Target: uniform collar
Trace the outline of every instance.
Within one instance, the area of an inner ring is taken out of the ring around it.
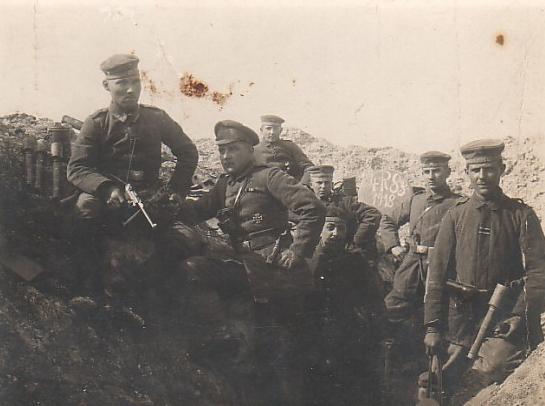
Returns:
[[[114,121],[118,121],[122,123],[133,123],[137,121],[139,117],[140,109],[140,105],[137,105],[137,107],[134,111],[128,112],[124,112],[120,110],[118,106],[111,102],[109,109],[110,114]]]
[[[427,190],[426,194],[427,196],[427,200],[432,202],[435,201],[439,201],[443,200],[453,194],[449,187],[446,187],[439,190],[434,193],[431,192],[431,190]]]
[[[239,174],[235,176],[228,174],[228,182],[231,184],[238,182],[247,177],[254,171],[255,167],[256,166],[254,161],[251,161],[245,169]]]
[[[472,196],[471,195],[471,200],[476,208],[480,208],[486,206],[487,206],[492,210],[497,210],[501,207],[504,200],[505,200],[505,196],[503,193],[502,189],[498,187],[498,189],[491,199],[485,200],[474,192]]]

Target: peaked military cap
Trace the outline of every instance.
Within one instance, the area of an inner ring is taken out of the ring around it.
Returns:
[[[422,165],[429,166],[443,166],[448,165],[448,161],[452,158],[448,154],[437,151],[429,151],[420,155],[420,160]]]
[[[349,196],[357,196],[357,192],[356,177],[351,177],[349,178],[344,178],[342,182],[342,189],[345,194]]]
[[[468,164],[475,163],[481,163],[502,161],[502,157],[501,154],[505,147],[504,143],[500,140],[496,139],[482,139],[473,141],[462,146],[460,149],[462,155]]]
[[[262,115],[261,118],[262,124],[269,124],[276,125],[280,125],[286,121],[282,118],[278,116],[274,115]]]
[[[312,179],[320,179],[331,180],[333,179],[334,167],[330,165],[315,165],[317,166],[312,166],[307,168],[306,170],[309,174]]]
[[[215,126],[214,129],[216,145],[223,145],[235,142],[241,141],[253,146],[259,144],[259,138],[255,131],[248,127],[236,121],[230,120],[219,121]]]
[[[136,56],[131,54],[116,54],[106,59],[106,60],[101,63],[100,68],[105,74],[107,79],[118,79],[136,76],[139,76],[139,72],[137,67],[140,59]]]

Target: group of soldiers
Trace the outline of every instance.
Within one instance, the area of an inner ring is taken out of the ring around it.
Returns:
[[[167,200],[179,202],[181,212],[159,217],[153,231],[164,266],[152,275],[175,295],[183,295],[188,312],[212,332],[209,345],[223,344],[234,336],[226,332],[226,320],[240,318],[257,326],[250,340],[260,349],[259,370],[271,370],[266,376],[269,404],[380,404],[380,341],[389,337],[397,350],[425,360],[425,354],[440,357],[445,378],[441,396],[450,396],[470,369],[484,384],[503,379],[543,338],[539,324],[545,296],[545,239],[535,212],[520,200],[505,196],[499,185],[506,168],[501,155],[504,144],[495,140],[477,140],[460,148],[474,193],[468,198],[453,193],[447,185],[450,155],[434,151],[421,154],[422,173],[427,187],[418,189],[389,216],[381,214],[377,209],[333,189],[333,166],[313,164],[295,143],[280,139],[283,119],[272,115],[263,116],[259,135],[249,127],[232,120],[219,121],[213,129],[223,172],[210,192],[196,200],[186,199],[198,161],[198,150],[179,125],[162,110],[138,103],[141,90],[137,56],[116,54],[100,64],[105,76],[103,86],[111,95],[111,105],[88,116],[73,146],[66,177],[80,192],[75,208],[83,238],[90,242],[102,224],[126,209],[128,184],[142,196],[159,181],[162,143],[178,158],[166,190]],[[497,312],[475,363],[465,356],[488,309],[488,302],[497,283],[509,290]],[[228,239],[231,250],[221,255],[208,251],[192,227],[214,217]],[[377,258],[376,239],[378,229],[384,246],[399,262],[391,290],[387,293],[374,266]],[[366,397],[342,401],[342,392],[351,392],[351,386],[366,385]],[[324,392],[305,393],[305,382],[323,379]],[[333,377],[326,368],[333,362],[343,363],[345,378]],[[409,222],[408,250],[400,243],[398,229]],[[331,340],[330,333],[340,336],[329,356],[321,353]],[[236,312],[242,299],[252,304],[252,314]],[[424,373],[419,382],[424,391],[433,386]],[[144,215],[133,215],[146,226]],[[330,384],[338,378],[339,386]]]

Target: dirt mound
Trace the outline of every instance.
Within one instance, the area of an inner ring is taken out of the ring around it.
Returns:
[[[413,186],[421,186],[420,173],[420,166],[418,155],[401,151],[391,147],[377,148],[368,148],[360,146],[350,146],[344,147],[336,145],[326,140],[314,137],[306,132],[293,128],[289,128],[284,131],[283,138],[290,139],[297,143],[315,164],[330,164],[335,166],[335,180],[355,176],[359,185],[362,172],[371,169],[387,169],[404,173]],[[542,135],[530,138],[516,139],[511,137],[504,140],[506,146],[503,154],[507,168],[506,175],[502,180],[502,187],[507,195],[522,199],[535,209],[541,219],[545,218],[545,139]],[[199,139],[196,143],[200,152],[199,171],[216,174],[221,173],[221,168],[216,147],[212,139]],[[449,180],[450,185],[457,191],[464,194],[470,194],[469,180],[465,174],[465,163],[458,151],[445,151],[452,155],[451,165],[453,172]]]

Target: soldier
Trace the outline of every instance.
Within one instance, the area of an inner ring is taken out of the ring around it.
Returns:
[[[348,251],[346,247],[353,237],[352,232],[355,228],[355,219],[351,213],[341,208],[330,205],[327,210],[320,241],[309,263],[318,292],[317,301],[307,314],[320,314],[317,332],[306,332],[310,337],[307,344],[315,349],[314,364],[310,365],[312,387],[321,389],[308,392],[310,396],[315,396],[309,404],[379,404],[380,382],[378,374],[379,366],[380,341],[382,337],[383,295],[381,282],[376,272],[369,268],[361,256]]]
[[[284,119],[274,115],[265,115],[261,117],[262,123],[260,129],[262,137],[261,142],[255,147],[254,152],[257,163],[278,167],[297,179],[301,180],[306,169],[311,166],[314,165],[304,153],[296,144],[289,140],[281,140],[280,136]]]
[[[429,354],[438,353],[444,340],[448,345],[447,351],[448,359],[443,369],[447,388],[451,393],[455,388],[455,384],[470,365],[466,355],[486,312],[491,294],[497,283],[508,287],[508,293],[498,309],[495,328],[491,328],[480,350],[479,358],[473,365],[473,383],[478,382],[483,385],[504,379],[523,358],[525,354],[543,340],[540,322],[545,296],[545,239],[538,219],[534,211],[520,200],[510,198],[503,193],[499,185],[506,168],[501,155],[505,145],[499,140],[477,140],[461,147],[461,152],[466,160],[466,170],[474,190],[472,197],[460,199],[445,215],[435,242],[435,248],[430,267],[425,304],[425,324],[427,331],[424,342]],[[455,287],[447,291],[447,283]]]
[[[97,111],[86,119],[74,144],[67,168],[67,178],[80,192],[76,204],[75,211],[79,221],[74,238],[87,238],[85,248],[94,249],[96,245],[111,245],[110,239],[101,235],[96,244],[89,239],[99,237],[97,230],[104,225],[112,229],[128,217],[124,184],[129,183],[139,195],[152,196],[158,188],[162,144],[167,145],[178,160],[169,184],[170,194],[183,197],[187,194],[198,159],[198,153],[194,144],[177,123],[168,116],[163,110],[138,103],[141,89],[138,65],[139,59],[133,55],[118,54],[108,58],[99,66],[105,75],[103,86],[110,93],[111,102],[109,107]],[[158,226],[159,233],[153,233],[165,237],[158,246],[166,252],[179,255],[181,245],[192,244],[194,234],[180,224],[173,226],[165,220]],[[125,287],[119,262],[115,257],[121,251],[117,248],[105,250],[110,257],[105,260],[112,265],[103,276],[107,293],[111,294],[115,284],[124,292]],[[141,213],[130,225],[134,231],[148,226]],[[118,240],[127,236],[117,230],[113,233]],[[94,260],[98,254],[89,252],[89,256]],[[119,266],[114,273],[114,262]],[[171,249],[171,244],[177,246],[177,250]]]
[[[305,259],[311,256],[318,241],[324,218],[325,208],[310,190],[298,183],[296,179],[277,168],[255,164],[253,148],[259,141],[257,134],[249,128],[235,121],[226,120],[217,123],[214,129],[222,165],[225,171],[212,190],[197,201],[189,202],[195,222],[217,217],[221,228],[229,237],[236,254],[234,259],[221,260],[217,258],[193,257],[186,260],[183,267],[187,273],[188,287],[188,299],[199,324],[215,329],[228,339],[223,332],[225,321],[229,316],[230,302],[250,295],[259,306],[272,314],[260,322],[261,339],[271,345],[273,350],[266,344],[260,346],[263,368],[273,367],[275,376],[274,380],[281,386],[276,389],[269,385],[273,404],[298,404],[299,389],[294,387],[299,379],[293,346],[293,329],[296,324],[295,318],[301,293],[312,286],[312,278]],[[288,231],[288,210],[297,214],[300,219],[292,238]]]
[[[435,151],[425,152],[420,157],[423,176],[426,182],[426,189],[416,189],[414,193],[397,207],[391,217],[386,215],[382,219],[381,237],[384,243],[386,251],[399,258],[403,258],[401,263],[394,276],[393,289],[385,298],[386,309],[389,320],[396,323],[408,321],[414,315],[414,311],[423,304],[424,282],[426,277],[429,260],[429,256],[433,251],[435,239],[442,219],[449,208],[453,206],[460,196],[453,193],[447,185],[447,180],[451,172],[448,163],[450,159],[450,155]],[[400,245],[397,229],[409,222],[408,253],[403,257],[404,249]]]
[[[307,168],[309,176],[310,186],[319,199],[327,206],[339,207],[350,213],[355,218],[351,225],[352,229],[348,231],[352,238],[350,242],[351,248],[359,251],[367,260],[372,261],[376,260],[376,246],[375,235],[379,225],[381,217],[381,213],[375,208],[364,203],[356,201],[352,196],[346,196],[343,192],[333,193],[333,179],[334,167],[329,165],[320,165]]]
[[[103,82],[104,88],[110,93],[111,102],[109,107],[97,111],[86,119],[78,137],[72,148],[72,153],[67,169],[68,180],[81,191],[76,204],[77,215],[82,219],[95,220],[101,216],[105,209],[118,209],[126,202],[122,182],[130,183],[138,189],[143,189],[151,186],[157,182],[161,165],[161,143],[166,144],[177,158],[176,167],[170,181],[171,190],[184,198],[191,185],[191,179],[198,161],[198,153],[194,144],[178,124],[161,109],[138,103],[141,87],[138,66],[139,59],[133,55],[117,54],[107,59],[99,66],[106,76]]]

